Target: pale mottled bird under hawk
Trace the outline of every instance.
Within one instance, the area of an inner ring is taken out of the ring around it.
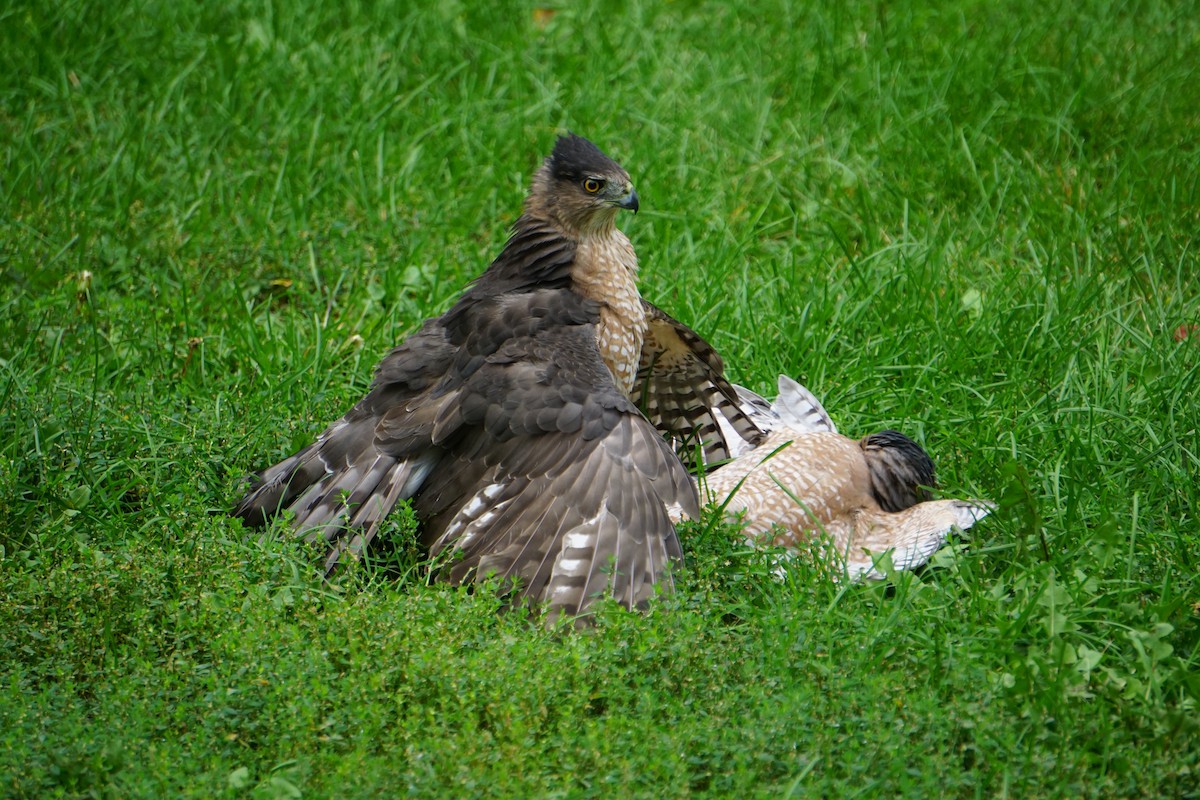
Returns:
[[[774,403],[738,386],[742,408],[761,430],[770,432],[756,447],[746,448],[733,460],[706,475],[703,491],[729,515],[744,521],[744,534],[753,543],[784,547],[793,552],[817,545],[817,551],[851,579],[885,577],[878,559],[888,552],[894,569],[912,569],[926,563],[955,530],[965,530],[992,511],[992,503],[980,500],[932,499],[929,489],[935,486],[934,463],[920,445],[899,432],[888,430],[856,440],[839,434],[821,403],[802,385],[781,374],[778,395]]]
[[[308,447],[257,475],[253,488],[233,512],[250,525],[261,525],[285,510],[297,535],[326,545],[325,573],[361,553],[397,502],[410,499],[429,553],[449,556],[438,576],[455,583],[495,576],[528,606],[544,606],[551,615],[581,613],[606,592],[629,608],[645,604],[660,581],[669,588],[670,566],[682,557],[668,505],[688,516],[698,515],[698,496],[689,474],[655,423],[682,447],[698,443],[714,459],[762,435],[738,404],[736,390],[723,378],[720,360],[702,338],[641,299],[636,284],[638,263],[630,241],[614,224],[619,209],[638,210],[637,195],[625,170],[583,137],[562,136],[535,175],[523,211],[501,253],[445,314],[427,321],[382,360],[368,394]],[[654,406],[649,419],[639,411],[638,401]]]

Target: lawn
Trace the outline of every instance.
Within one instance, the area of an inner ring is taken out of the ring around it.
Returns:
[[[0,10],[0,796],[21,797],[1200,797],[1200,379],[1200,6],[1193,2],[703,3],[500,4],[360,2],[13,2]],[[243,476],[299,448],[362,395],[375,362],[425,317],[440,313],[500,248],[536,166],[565,129],[589,136],[632,173],[643,210],[621,219],[641,258],[643,293],[711,340],[735,381],[769,394],[779,372],[808,385],[852,436],[892,426],[918,439],[934,457],[945,496],[993,497],[1000,508],[923,571],[882,584],[844,586],[802,561],[776,581],[769,561],[712,518],[686,527],[679,590],[642,615],[604,606],[591,631],[551,631],[499,609],[494,595],[428,584],[402,518],[375,562],[330,585],[315,577],[315,556],[293,541],[254,542],[227,516]]]

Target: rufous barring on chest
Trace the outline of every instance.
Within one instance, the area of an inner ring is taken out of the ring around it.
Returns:
[[[572,273],[578,292],[602,304],[596,344],[619,389],[626,394],[631,393],[639,362],[646,325],[645,313],[636,283],[638,264],[632,245],[624,234],[615,228],[601,236],[584,236],[579,242],[576,254],[576,266]]]

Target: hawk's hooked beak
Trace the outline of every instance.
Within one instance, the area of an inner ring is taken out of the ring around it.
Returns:
[[[631,210],[636,214],[639,208],[638,196],[635,189],[630,186],[628,193],[616,201],[616,205],[621,208]]]

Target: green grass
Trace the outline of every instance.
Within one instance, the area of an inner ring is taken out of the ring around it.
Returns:
[[[0,795],[19,797],[712,796],[1197,797],[1200,778],[1199,332],[1200,172],[1200,7],[1191,2],[801,4],[605,3],[539,17],[530,5],[359,3],[147,2],[7,3],[0,15]],[[333,587],[313,578],[312,556],[291,542],[251,543],[228,516],[241,476],[296,449],[359,397],[378,358],[425,317],[440,312],[499,248],[538,161],[564,128],[592,137],[634,175],[644,211],[623,221],[643,261],[643,293],[710,338],[739,382],[768,393],[780,371],[810,386],[850,434],[896,426],[933,453],[947,495],[995,497],[1002,507],[927,571],[887,586],[840,586],[801,564],[782,582],[725,527],[690,527],[679,592],[643,616],[607,608],[589,633],[549,632],[498,609],[491,595],[426,585],[398,524],[393,569],[368,569]]]

